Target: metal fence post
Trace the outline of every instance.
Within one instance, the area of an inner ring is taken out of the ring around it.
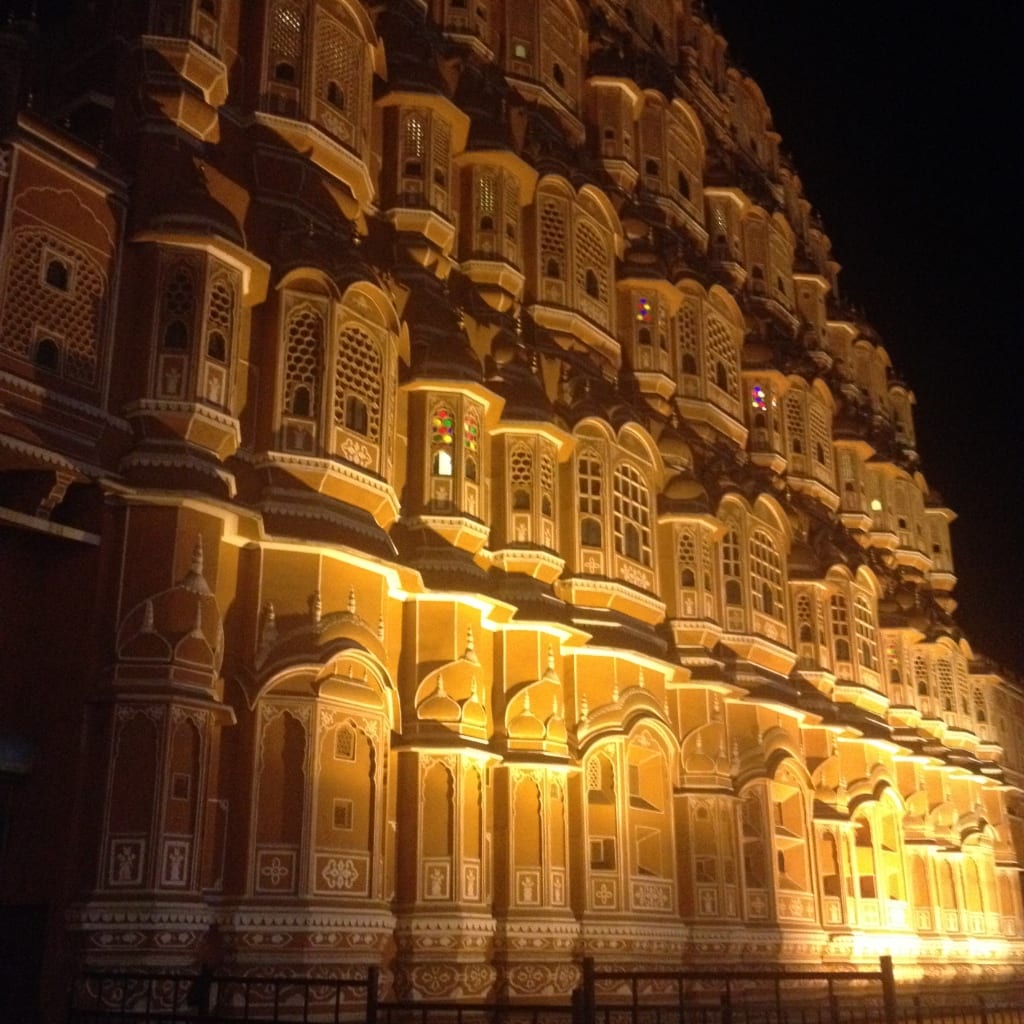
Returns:
[[[731,992],[729,985],[727,984],[725,991],[720,994],[721,1013],[720,1018],[721,1024],[732,1024],[732,1015]]]
[[[880,961],[884,1013],[886,1024],[896,1024],[897,1018],[897,1005],[893,963],[891,955],[884,955],[880,957]]]
[[[595,963],[593,957],[583,957],[583,981],[582,1012],[584,1024],[595,1024],[596,1018]]]
[[[376,1024],[378,1012],[379,984],[379,966],[372,965],[367,968],[366,1012],[365,1016],[366,1024]]]

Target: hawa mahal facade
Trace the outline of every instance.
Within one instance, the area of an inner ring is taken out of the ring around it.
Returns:
[[[690,0],[508,0],[154,0],[74,4],[63,23],[76,48],[44,70],[48,43],[16,18],[0,34],[0,617],[4,619],[2,912],[35,906],[44,992],[77,965],[340,974],[378,963],[391,993],[424,998],[567,998],[586,954],[607,965],[870,963],[891,952],[899,976],[934,980],[1024,971],[1024,692],[972,647],[953,619],[952,513],[925,481],[915,441],[913,396],[874,330],[841,299],[829,240],[785,157],[760,89],[727,60],[725,39]]]

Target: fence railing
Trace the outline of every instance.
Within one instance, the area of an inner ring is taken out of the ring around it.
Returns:
[[[379,1001],[379,970],[371,966],[358,978],[240,976],[206,971],[193,975],[120,971],[88,971],[77,977],[70,993],[68,1024],[325,1024],[692,1024],[1024,1024],[1024,993],[966,989],[900,994],[894,979],[891,958],[882,957],[878,971],[823,972],[819,971],[743,970],[618,971],[598,969],[591,958],[583,959],[582,982],[570,1002]]]
[[[590,958],[583,961],[583,981],[580,998],[582,1018],[588,1024],[669,1024],[745,1024],[756,1021],[771,1024],[845,1024],[854,1020],[898,1024],[896,988],[891,957],[881,957],[879,971],[843,972],[715,969],[689,969],[671,972],[598,970]]]

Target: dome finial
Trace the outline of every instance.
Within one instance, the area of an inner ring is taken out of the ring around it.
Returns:
[[[210,589],[204,577],[204,556],[202,534],[197,534],[189,570],[179,586],[193,593],[205,596],[211,593]]]
[[[466,629],[466,647],[463,654],[463,660],[479,665],[479,659],[475,650],[475,642],[472,628],[471,626]]]

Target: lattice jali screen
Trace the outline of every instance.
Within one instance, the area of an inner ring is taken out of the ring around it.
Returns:
[[[100,332],[103,328],[107,278],[96,262],[80,250],[52,234],[37,228],[19,228],[14,232],[8,260],[4,294],[6,299],[0,319],[0,347],[27,359],[31,359],[35,344],[45,337],[54,340],[60,349],[59,372],[68,380],[87,385],[96,384]],[[66,289],[45,283],[46,266],[53,260],[58,260],[68,269]]]

